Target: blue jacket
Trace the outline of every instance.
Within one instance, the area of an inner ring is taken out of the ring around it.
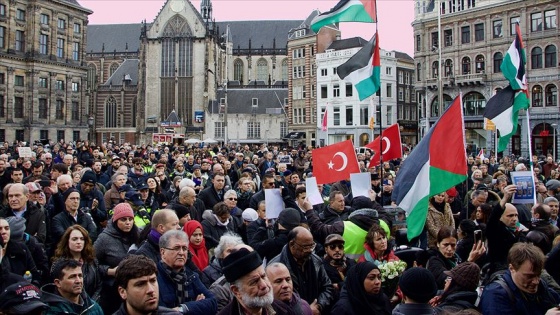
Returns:
[[[554,307],[560,303],[560,295],[548,287],[544,281],[540,280],[539,288],[534,296],[535,298],[530,300],[523,296],[521,292],[513,282],[510,270],[503,274],[503,278],[515,298],[515,302],[511,300],[507,292],[499,283],[495,281],[489,284],[484,288],[479,305],[483,314],[499,314],[540,315],[545,314],[548,309]],[[525,296],[529,296],[527,293]]]
[[[198,275],[188,268],[184,268],[183,271],[187,279],[184,285],[187,291],[189,298],[178,303],[177,298],[176,286],[173,279],[166,273],[162,260],[157,263],[158,270],[159,300],[159,306],[170,308],[178,307],[181,304],[185,304],[189,310],[188,314],[198,315],[217,314],[217,302],[212,292],[208,290],[200,280]],[[204,294],[205,298],[204,300],[196,301],[196,297],[200,294]]]

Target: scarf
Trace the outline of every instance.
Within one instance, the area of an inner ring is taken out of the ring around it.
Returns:
[[[381,290],[378,294],[372,295],[366,293],[364,287],[364,281],[368,274],[374,269],[380,269],[372,262],[363,262],[354,266],[348,271],[345,286],[352,309],[357,313],[362,314],[391,314],[387,307],[387,298]]]
[[[432,200],[431,204],[438,212],[443,213],[444,213],[445,209],[446,202],[438,203],[434,201],[436,200]]]
[[[176,289],[177,297],[176,295],[177,301],[177,305],[179,305],[185,301],[189,301],[188,291],[186,287],[187,277],[183,272],[176,272],[170,267],[162,263],[165,272],[173,281],[174,286],[175,285]]]
[[[230,221],[230,218],[228,218],[228,220],[226,222],[222,223],[218,217],[214,214],[213,215],[216,221],[216,225],[218,226],[227,227]]]
[[[183,230],[187,235],[189,239],[189,248],[192,255],[191,259],[195,265],[199,268],[200,271],[204,270],[204,268],[208,266],[209,262],[209,258],[207,249],[205,245],[205,239],[203,238],[201,244],[195,245],[190,239],[191,237],[197,229],[200,229],[200,232],[203,233],[203,228],[199,222],[195,220],[190,220],[184,225]]]
[[[156,230],[153,228],[152,228],[149,233],[148,236],[149,239],[156,244],[159,244],[159,240],[161,236],[161,234]]]

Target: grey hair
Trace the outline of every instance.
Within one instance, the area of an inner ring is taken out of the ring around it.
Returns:
[[[23,192],[25,195],[29,194],[29,190],[26,185],[19,183],[13,183],[8,190],[8,194],[11,189],[15,187],[19,187],[22,188]]]
[[[159,244],[160,248],[168,248],[169,244],[172,239],[177,239],[182,241],[186,241],[188,244],[188,239],[187,235],[184,231],[180,230],[170,230],[168,231],[167,231],[161,236],[159,240]]]
[[[558,199],[552,196],[549,197],[545,198],[543,201],[544,204],[548,205],[548,203],[553,202],[559,203]]]
[[[237,197],[237,192],[235,190],[231,189],[227,191],[224,194],[224,199],[228,198],[231,195]]]
[[[223,258],[223,254],[226,247],[240,245],[238,244],[243,244],[243,242],[242,238],[238,234],[231,232],[226,232],[225,234],[221,236],[219,243],[214,249],[214,253],[217,258]]]
[[[471,176],[471,180],[473,180],[474,182],[475,178],[474,175],[476,175],[474,174],[480,172],[482,176],[482,171],[478,170],[476,170],[472,172]]]
[[[57,185],[58,185],[65,179],[66,179],[71,182],[72,182],[72,176],[67,174],[62,174],[64,175],[60,175],[57,179]]]
[[[127,175],[123,173],[118,172],[116,173],[111,177],[111,181],[114,182],[115,182],[118,176],[120,175],[124,176],[127,181],[128,179]]]

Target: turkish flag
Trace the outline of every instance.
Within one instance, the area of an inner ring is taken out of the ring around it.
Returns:
[[[394,124],[384,130],[381,135],[374,139],[374,141],[366,145],[365,147],[369,148],[375,152],[375,154],[370,160],[369,168],[370,167],[380,164],[380,153],[382,150],[382,157],[384,161],[388,161],[393,159],[402,158],[402,147],[400,135],[400,129],[398,124]],[[381,145],[381,138],[384,141]]]
[[[313,173],[316,178],[318,184],[324,184],[336,182],[342,180],[349,179],[351,173],[359,173],[360,171],[356,154],[351,140],[348,140],[321,148],[315,149],[312,151],[313,163]]]

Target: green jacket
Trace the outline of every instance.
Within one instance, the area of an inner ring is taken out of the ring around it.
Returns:
[[[104,313],[99,305],[87,295],[87,294],[84,290],[81,295],[82,305],[80,305],[73,303],[59,295],[54,284],[47,284],[41,288],[42,294],[42,301],[48,305],[48,309],[42,314],[47,315],[59,315],[63,314],[80,315],[103,315]]]

